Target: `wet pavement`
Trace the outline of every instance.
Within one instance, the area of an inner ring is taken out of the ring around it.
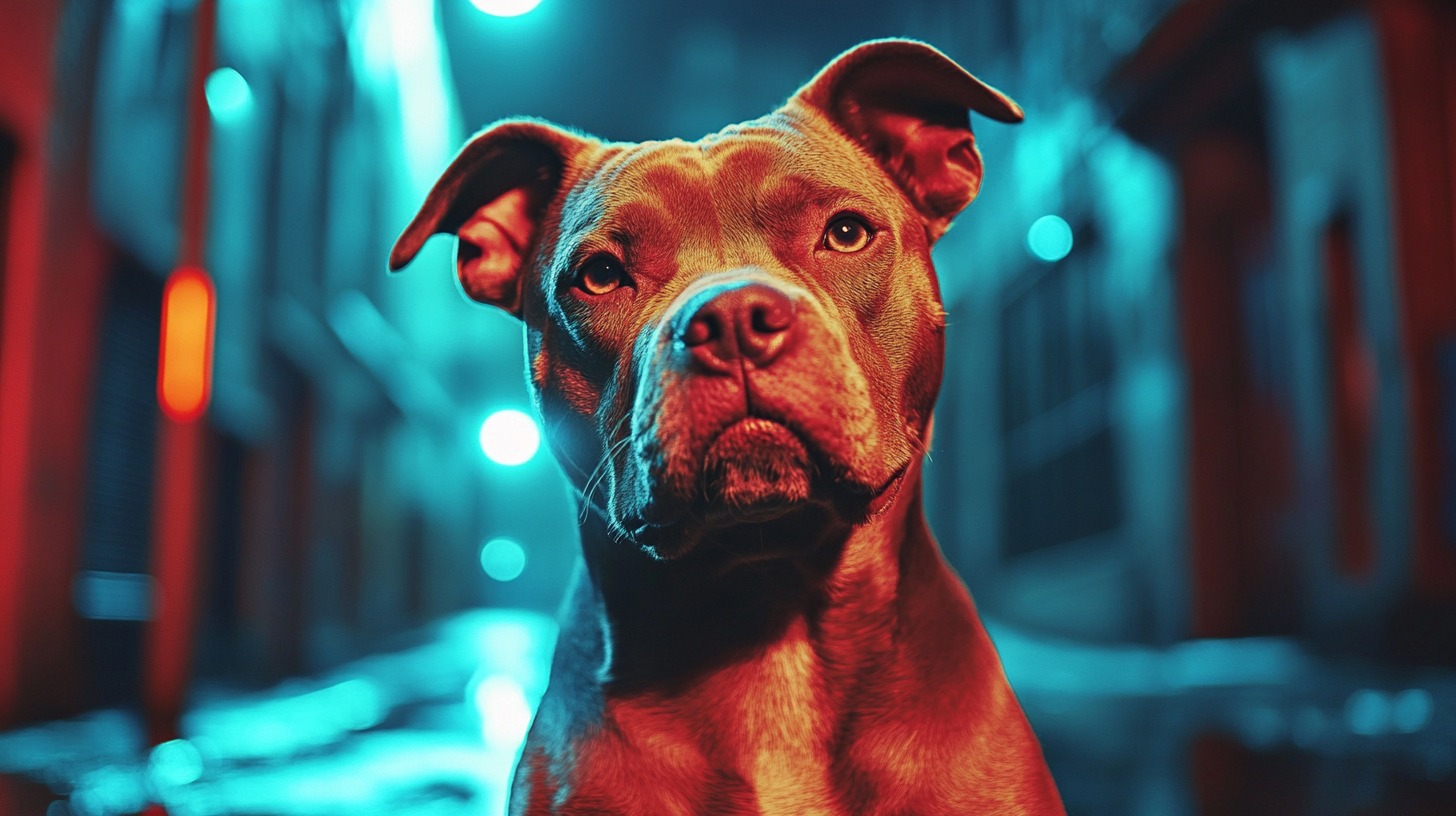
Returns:
[[[107,710],[0,734],[0,812],[54,816],[121,816],[161,803],[172,816],[311,816],[375,814],[446,816],[502,813],[514,757],[545,683],[556,628],[548,618],[532,613],[491,609],[465,614],[431,627],[409,648],[373,655],[319,677],[291,680],[265,692],[243,693],[201,684],[182,724],[182,739],[147,750],[140,720],[124,710]],[[1010,677],[1034,722],[1072,814],[1174,816],[1199,813],[1358,814],[1456,813],[1456,674],[1449,670],[1394,668],[1317,658],[1287,640],[1194,641],[1167,648],[1092,646],[1037,637],[989,622]]]

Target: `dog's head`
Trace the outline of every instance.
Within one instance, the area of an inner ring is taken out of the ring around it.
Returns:
[[[499,122],[473,138],[444,173],[391,252],[391,268],[404,267],[433,233],[456,234],[458,278],[467,296],[520,315],[526,326],[530,380],[556,454],[589,503],[602,512],[615,532],[658,558],[680,558],[705,538],[748,525],[775,524],[812,511],[854,524],[891,499],[907,469],[923,451],[942,366],[944,314],[928,250],[978,192],[983,167],[968,120],[970,110],[1007,123],[1022,119],[1017,105],[922,42],[887,40],[862,45],[837,58],[778,111],[692,142],[605,143],[539,121]]]

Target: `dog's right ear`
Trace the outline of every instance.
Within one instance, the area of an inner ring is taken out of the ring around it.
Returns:
[[[458,237],[456,261],[459,282],[467,297],[520,315],[521,271],[537,239],[542,215],[557,193],[574,156],[595,142],[546,123],[527,120],[511,120],[488,127],[467,143],[430,190],[418,213],[397,239],[390,254],[389,267],[394,272],[409,264],[432,234],[450,233]]]

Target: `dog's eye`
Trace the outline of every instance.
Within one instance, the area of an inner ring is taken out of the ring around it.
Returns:
[[[871,228],[857,215],[842,214],[831,220],[824,232],[822,243],[825,249],[842,253],[854,253],[864,248],[869,242],[872,236]]]
[[[585,293],[592,295],[605,295],[629,282],[621,261],[612,255],[601,253],[593,256],[580,266],[574,284]]]

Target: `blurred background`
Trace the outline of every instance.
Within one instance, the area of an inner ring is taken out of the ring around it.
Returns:
[[[467,133],[503,115],[536,115],[617,140],[699,136],[772,109],[835,54],[864,39],[900,34],[928,40],[1026,107],[1024,126],[976,122],[988,172],[982,195],[935,250],[950,314],[949,357],[927,483],[929,510],[946,554],[973,589],[1073,814],[1445,814],[1456,812],[1456,8],[1438,0],[1028,0],[693,4],[647,0],[30,0],[0,5],[0,813],[63,816],[171,814],[498,814],[514,755],[544,684],[557,606],[576,552],[574,505],[529,416],[519,323],[459,296],[443,239],[401,276],[384,273],[386,250]]]

